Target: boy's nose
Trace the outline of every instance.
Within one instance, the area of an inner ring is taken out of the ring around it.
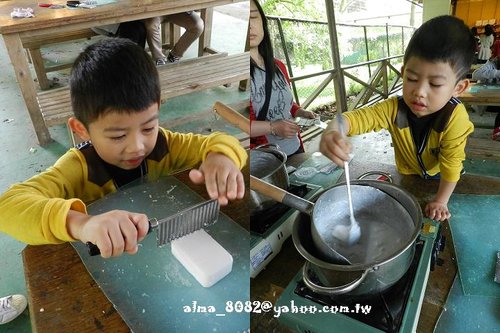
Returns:
[[[145,146],[141,136],[134,136],[136,137],[131,137],[127,145],[126,151],[127,149],[127,153],[134,153],[141,152],[143,151]]]
[[[413,91],[414,96],[419,97],[425,97],[426,92],[425,85],[423,84],[418,84]]]

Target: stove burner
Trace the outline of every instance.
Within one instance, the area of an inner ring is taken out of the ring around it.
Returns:
[[[385,332],[399,332],[406,306],[408,302],[423,248],[423,242],[419,241],[416,245],[416,251],[412,262],[408,270],[402,278],[387,290],[373,295],[351,296],[342,295],[334,296],[329,296],[317,294],[313,292],[305,286],[302,280],[299,281],[295,289],[295,294],[323,305],[334,306],[346,306],[352,309],[356,308],[356,304],[363,306],[367,305],[371,306],[370,313],[366,314],[353,312],[345,313],[345,315]],[[314,282],[319,284],[319,280]]]
[[[257,209],[251,213],[250,218],[250,230],[258,234],[263,234],[281,217],[292,208],[283,204],[278,202],[272,206],[265,209]],[[290,185],[287,191],[300,197],[304,197],[310,190],[304,183],[303,185]]]

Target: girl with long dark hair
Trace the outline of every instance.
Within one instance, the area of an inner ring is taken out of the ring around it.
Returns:
[[[279,60],[275,59],[268,28],[266,16],[257,0],[251,0],[250,7],[250,33],[249,38],[251,61],[250,60],[251,82],[250,114],[251,124],[251,142],[252,148],[259,144],[270,143],[277,144],[281,150],[289,156],[304,151],[299,132],[299,127],[294,121],[293,117],[315,118],[314,113],[303,109],[293,101],[288,74],[285,65]]]

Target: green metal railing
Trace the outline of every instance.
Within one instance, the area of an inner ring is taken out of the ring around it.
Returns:
[[[314,107],[322,105],[335,103],[335,87],[339,86],[334,80],[343,80],[343,84],[346,88],[346,93],[350,100],[348,108],[353,109],[387,97],[401,89],[401,75],[398,68],[402,65],[404,50],[414,29],[413,27],[384,25],[357,25],[337,24],[334,29],[328,28],[329,22],[318,21],[272,16],[268,16],[270,33],[275,51],[275,56],[285,62],[290,76],[293,93],[297,103],[304,107]],[[336,67],[333,58],[331,45],[330,30],[335,30],[338,49],[340,66]]]

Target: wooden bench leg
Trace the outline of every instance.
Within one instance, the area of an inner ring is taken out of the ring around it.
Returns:
[[[178,26],[172,23],[169,23],[170,29],[170,38],[169,42],[171,46],[171,50],[175,45],[179,39],[181,35],[180,30],[180,26]]]
[[[162,50],[168,49],[171,50],[175,45],[175,43],[179,40],[180,36],[180,27],[175,25],[175,24],[168,22],[163,22],[161,25]]]
[[[213,20],[213,8],[205,8],[200,11],[200,16],[204,22],[204,30],[200,37],[199,36],[198,55],[200,57],[204,55],[206,51],[206,48],[209,48],[211,43],[212,24]]]
[[[45,70],[44,61],[41,54],[40,49],[30,49],[30,53],[33,64],[40,87],[43,91],[50,88],[50,83],[48,79],[47,74]]]
[[[32,64],[32,62],[30,54],[28,50],[25,50],[28,63],[31,64]]]
[[[249,80],[243,80],[239,82],[239,90],[242,91],[247,91],[249,88]]]

